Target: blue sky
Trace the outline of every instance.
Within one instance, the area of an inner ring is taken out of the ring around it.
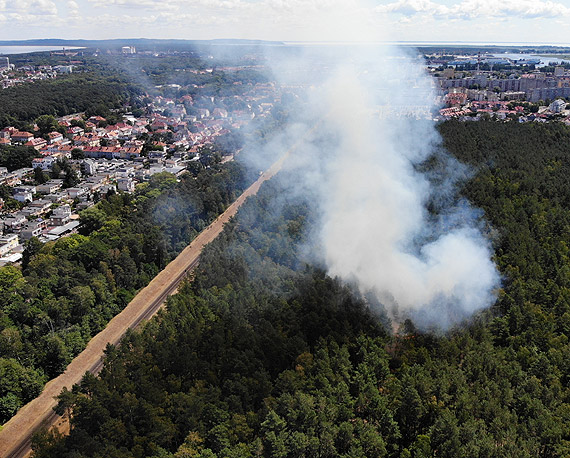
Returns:
[[[293,41],[448,41],[567,43],[566,32],[570,25],[570,0],[287,0],[0,0],[0,39],[59,38],[178,38],[189,39],[242,38]]]

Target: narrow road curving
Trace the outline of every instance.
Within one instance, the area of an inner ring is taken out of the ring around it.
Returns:
[[[85,349],[69,364],[64,373],[48,382],[39,396],[20,409],[17,414],[5,424],[0,432],[0,458],[25,458],[31,455],[31,437],[41,428],[55,426],[62,427],[65,421],[52,410],[56,403],[55,398],[66,386],[69,390],[75,384],[79,383],[86,372],[98,373],[102,369],[104,352],[108,343],[118,344],[128,329],[135,328],[142,322],[152,317],[161,307],[169,295],[175,292],[180,282],[198,263],[203,248],[220,234],[225,223],[229,221],[248,197],[255,195],[262,184],[280,171],[286,159],[303,141],[306,137],[316,130],[318,124],[311,129],[232,203],[212,224],[205,229],[171,262],[144,288],[140,291],[126,307],[108,323],[104,330],[92,338]]]

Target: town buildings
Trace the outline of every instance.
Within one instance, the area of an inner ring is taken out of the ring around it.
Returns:
[[[178,176],[185,173],[188,162],[201,160],[202,150],[215,144],[219,138],[243,127],[255,119],[268,116],[275,102],[280,101],[280,92],[274,84],[254,84],[244,95],[196,100],[186,95],[177,100],[159,96],[153,98],[142,116],[125,115],[122,121],[110,126],[102,116],[93,116],[86,119],[80,114],[59,119],[61,128],[42,137],[37,131],[22,132],[10,126],[0,131],[0,140],[5,144],[30,146],[37,150],[39,156],[33,159],[30,167],[11,172],[0,167],[0,183],[14,188],[12,198],[22,204],[22,208],[11,211],[4,207],[0,216],[0,232],[5,239],[0,239],[0,263],[17,261],[23,249],[22,243],[35,236],[44,241],[55,240],[76,231],[79,224],[78,213],[109,192],[135,192],[137,184],[150,179],[154,174],[167,172]],[[80,181],[66,188],[63,174],[44,183],[34,183],[34,169],[38,168],[48,175],[61,168],[62,160],[70,164]],[[233,110],[227,108],[235,104],[237,98],[241,109]],[[192,114],[188,113],[187,107],[192,107]],[[206,104],[215,108],[205,108]]]

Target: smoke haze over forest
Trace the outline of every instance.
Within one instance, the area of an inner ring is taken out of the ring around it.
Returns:
[[[292,56],[269,59],[276,62],[274,72],[278,79],[282,74],[284,85],[304,84],[308,89],[292,115],[293,123],[287,131],[267,146],[249,145],[250,150],[260,151],[264,155],[285,150],[314,126],[319,126],[294,152],[288,165],[295,170],[295,191],[284,199],[308,199],[313,207],[314,220],[309,245],[302,247],[308,261],[324,266],[329,273],[357,286],[361,293],[375,296],[395,325],[409,317],[421,328],[447,329],[493,303],[500,278],[493,263],[490,243],[482,233],[481,213],[457,196],[462,179],[469,175],[468,169],[444,153],[430,113],[435,108],[430,77],[425,72],[420,60],[405,50],[378,46],[332,47],[306,47]],[[437,165],[429,169],[424,166],[430,157]]]

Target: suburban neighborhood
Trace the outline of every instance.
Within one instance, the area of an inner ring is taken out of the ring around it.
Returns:
[[[252,120],[266,117],[280,96],[274,83],[259,83],[252,86],[240,96],[210,98],[196,102],[190,94],[177,99],[158,96],[147,98],[145,109],[140,113],[114,114],[113,118],[118,121],[111,124],[105,117],[97,115],[87,117],[83,112],[55,119],[55,130],[43,134],[37,124],[27,131],[21,131],[10,125],[0,130],[0,146],[20,146],[32,148],[36,151],[31,166],[14,170],[0,167],[0,185],[10,188],[15,205],[7,205],[6,199],[0,199],[0,265],[21,260],[25,242],[34,236],[43,242],[52,241],[75,232],[80,223],[78,212],[95,204],[104,194],[120,192],[134,193],[138,184],[149,180],[153,175],[166,172],[178,176],[185,173],[198,162],[207,168],[219,139],[245,128]],[[225,161],[232,160],[233,153],[222,150],[220,160]],[[230,111],[225,106],[240,107]],[[7,64],[6,71],[14,68]]]

